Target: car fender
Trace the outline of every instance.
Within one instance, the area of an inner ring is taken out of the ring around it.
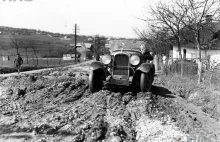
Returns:
[[[95,61],[91,63],[89,69],[91,70],[104,69],[103,63],[102,63],[98,61]]]
[[[136,70],[133,77],[132,84],[135,84],[140,82],[140,76],[142,72],[146,73],[150,72],[151,69],[153,65],[150,63],[144,63],[140,65]]]
[[[98,61],[95,61],[91,63],[89,68],[91,71],[95,71],[96,72],[102,76],[103,76],[103,80],[107,79],[106,78],[106,74],[103,63],[102,63]]]
[[[138,67],[136,71],[139,70],[142,72],[147,73],[151,70],[152,66],[152,64],[150,63],[144,63],[142,64]]]

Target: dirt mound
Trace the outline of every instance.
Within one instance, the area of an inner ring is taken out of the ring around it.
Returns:
[[[162,85],[158,83],[159,78],[156,78],[155,85],[153,88],[152,96],[146,93],[139,93],[134,97],[131,92],[113,92],[108,90],[104,90],[91,94],[88,90],[88,71],[77,68],[71,70],[67,68],[57,70],[45,71],[40,73],[2,78],[1,86],[6,88],[1,97],[0,102],[0,140],[10,140],[14,139],[24,141],[64,141],[87,142],[118,142],[125,141],[132,142],[155,141],[188,141],[189,137],[196,134],[211,135],[216,131],[219,126],[213,118],[218,116],[209,117],[205,115],[206,113],[201,111],[196,106],[189,106],[187,101],[180,97],[173,95],[172,92],[165,88],[166,82]],[[205,124],[205,119],[210,122]],[[192,104],[195,98],[190,100]]]

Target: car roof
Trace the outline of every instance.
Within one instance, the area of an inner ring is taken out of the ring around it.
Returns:
[[[117,52],[122,52],[123,53],[124,52],[132,54],[141,54],[141,51],[137,49],[118,49],[110,51],[114,54],[119,53]]]

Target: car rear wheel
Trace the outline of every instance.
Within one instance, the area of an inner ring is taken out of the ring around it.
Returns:
[[[103,83],[103,81],[100,74],[98,73],[100,72],[95,71],[91,71],[89,75],[89,88],[91,93],[97,92],[102,89]]]
[[[140,88],[141,90],[139,91],[144,92],[150,92],[151,90],[152,83],[151,78],[151,74],[149,73],[141,73],[140,80]]]

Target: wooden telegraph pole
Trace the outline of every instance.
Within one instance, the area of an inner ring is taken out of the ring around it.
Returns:
[[[75,24],[75,63],[78,63],[76,61],[76,57],[77,53],[76,55],[76,50],[77,46],[76,48],[77,42],[77,37],[76,32],[77,34],[76,30],[77,32],[77,24]]]
[[[77,28],[77,24],[75,24],[75,30],[74,28],[75,32],[75,44],[74,48],[75,46],[74,52],[75,50],[75,63],[77,63],[77,56],[76,58],[77,54],[77,49],[76,51],[77,46],[76,48],[77,42],[77,30],[80,30],[78,29]]]

